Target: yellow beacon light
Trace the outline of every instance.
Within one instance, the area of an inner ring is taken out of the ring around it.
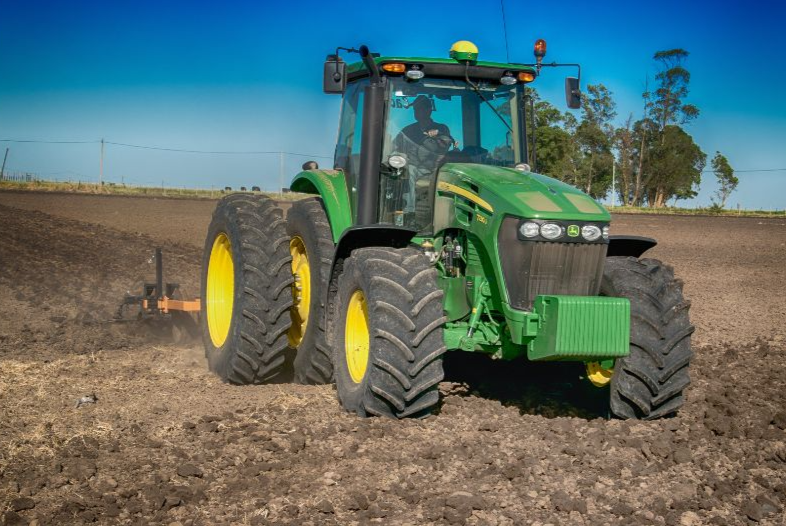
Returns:
[[[473,62],[477,60],[478,56],[478,49],[476,45],[469,41],[462,40],[456,42],[451,46],[449,56],[453,59],[459,61],[464,61]]]

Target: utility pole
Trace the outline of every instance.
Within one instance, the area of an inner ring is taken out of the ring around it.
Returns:
[[[2,167],[0,167],[0,180],[4,180],[4,169],[8,155],[9,151],[9,149],[7,146],[5,153],[2,165]]]
[[[612,210],[615,206],[616,201],[615,186],[615,174],[616,164],[613,158],[612,169]]]
[[[101,141],[100,154],[100,163],[99,182],[99,186],[100,188],[103,184],[103,173],[104,151],[104,140],[102,137]]]
[[[279,186],[278,193],[283,196],[284,174],[284,151],[279,152],[280,160]]]

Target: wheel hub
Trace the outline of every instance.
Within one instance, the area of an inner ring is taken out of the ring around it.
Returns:
[[[311,286],[310,265],[304,242],[299,236],[294,236],[290,241],[290,253],[292,257],[291,269],[294,280],[292,288],[293,305],[291,311],[292,325],[288,334],[290,345],[295,348],[300,344],[305,333],[307,326],[310,306]]]
[[[221,347],[225,342],[229,334],[233,310],[234,286],[234,269],[232,257],[232,248],[229,239],[225,233],[220,233],[215,239],[211,251],[208,265],[205,301],[209,335],[214,346]]]
[[[599,362],[587,362],[586,367],[587,375],[591,383],[597,387],[604,387],[610,382],[614,371],[613,367],[606,368]]]
[[[348,368],[351,378],[356,384],[362,381],[366,373],[369,355],[370,338],[368,324],[368,314],[366,301],[362,290],[356,290],[352,295],[348,304],[345,328],[345,351]]]

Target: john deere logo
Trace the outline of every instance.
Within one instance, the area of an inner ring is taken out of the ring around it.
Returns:
[[[578,237],[580,233],[580,228],[576,225],[569,225],[567,229],[567,235],[570,237]]]

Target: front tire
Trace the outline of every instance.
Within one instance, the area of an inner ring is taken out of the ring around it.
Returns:
[[[616,360],[610,384],[610,410],[618,418],[651,420],[674,414],[684,403],[683,391],[690,384],[689,365],[692,357],[691,336],[695,329],[690,323],[689,312],[690,302],[683,298],[682,282],[674,277],[673,269],[657,260],[626,257],[609,257],[606,261],[601,290],[601,295],[628,298],[631,304],[631,332],[629,356]]]
[[[292,299],[290,289],[292,281],[288,243],[282,211],[269,198],[244,194],[233,194],[220,200],[214,212],[209,228],[202,260],[201,295],[202,337],[210,370],[227,382],[238,384],[259,384],[279,380],[285,364]]]
[[[343,272],[338,279],[338,296],[331,316],[336,384],[339,400],[345,409],[364,417],[373,415],[398,418],[426,416],[432,412],[439,400],[438,383],[443,379],[442,356],[446,350],[441,330],[446,319],[443,315],[442,292],[437,285],[437,274],[423,254],[413,249],[365,248],[356,250],[344,262]]]

